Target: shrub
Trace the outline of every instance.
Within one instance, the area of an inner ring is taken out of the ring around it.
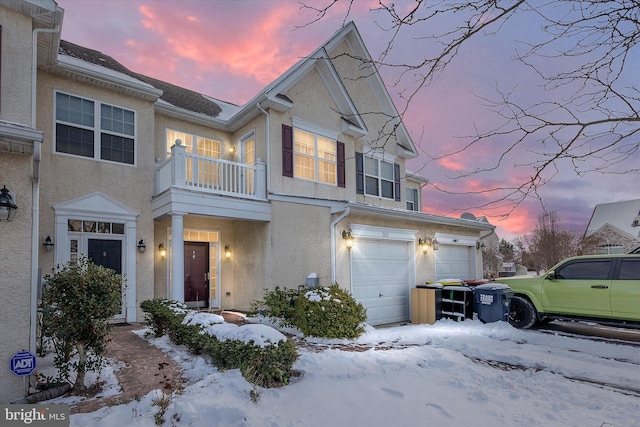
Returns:
[[[274,343],[268,342],[264,345],[259,345],[252,341],[246,342],[236,339],[226,339],[229,334],[224,332],[234,331],[235,325],[225,324],[218,327],[216,319],[212,317],[213,321],[207,322],[202,320],[195,311],[188,310],[183,304],[165,300],[149,300],[141,302],[141,307],[149,324],[152,328],[157,337],[165,333],[177,344],[183,344],[192,352],[196,354],[204,353],[210,356],[213,364],[221,370],[230,369],[239,369],[245,379],[255,385],[263,387],[272,387],[286,384],[292,373],[292,366],[299,356],[294,342],[284,339]],[[216,328],[219,328],[221,336],[216,335]],[[249,327],[252,325],[245,325],[240,327]]]
[[[272,291],[265,288],[265,295],[262,300],[258,300],[252,303],[252,310],[255,314],[260,313],[267,317],[276,318],[281,320],[281,325],[285,327],[296,327],[294,311],[294,303],[296,298],[300,295],[300,291],[294,289],[290,289],[277,287]]]
[[[145,321],[147,325],[151,327],[155,336],[160,337],[169,332],[171,324],[177,319],[181,322],[188,309],[186,305],[177,301],[171,301],[164,299],[154,299],[152,300],[146,300],[141,302],[140,307],[145,313]]]
[[[46,283],[43,287],[41,301],[43,335],[52,339],[56,352],[54,363],[59,372],[60,380],[67,380],[71,370],[75,370],[77,374],[74,388],[79,391],[85,391],[84,379],[86,371],[100,369],[103,364],[103,357],[111,328],[110,319],[121,310],[122,292],[125,282],[122,276],[113,270],[95,264],[85,257],[81,257],[76,261],[54,269],[53,274],[45,277]],[[70,361],[77,355],[77,362]]]
[[[252,305],[256,312],[260,311],[266,316],[280,319],[282,326],[296,327],[306,336],[310,336],[326,338],[356,338],[362,334],[364,330],[363,324],[366,320],[366,309],[351,296],[348,292],[337,285],[337,284],[313,290],[305,291],[282,289],[278,287],[273,291],[265,290],[265,297],[261,300],[256,301]]]
[[[366,319],[366,309],[345,290],[335,284],[330,286],[308,291],[295,300],[295,316],[297,327],[307,336],[327,338],[356,338],[363,333]]]

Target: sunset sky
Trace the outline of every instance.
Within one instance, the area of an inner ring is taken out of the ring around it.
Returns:
[[[134,71],[179,85],[228,102],[243,104],[302,57],[310,53],[329,38],[341,25],[345,17],[347,2],[338,3],[325,18],[311,25],[304,25],[314,20],[315,13],[294,0],[182,0],[55,0],[65,10],[62,39],[108,54]],[[528,163],[531,151],[521,150],[494,171],[452,180],[457,174],[491,165],[509,141],[496,140],[460,154],[429,162],[428,156],[436,157],[465,145],[465,137],[475,134],[475,129],[489,130],[499,122],[496,113],[489,111],[483,98],[496,98],[496,88],[509,90],[521,99],[536,99],[550,95],[540,90],[539,81],[531,70],[512,60],[518,41],[540,30],[529,17],[507,25],[497,34],[486,35],[461,48],[458,55],[441,76],[414,97],[406,110],[404,121],[422,155],[408,163],[408,168],[455,194],[448,194],[428,186],[424,191],[423,211],[455,217],[466,211],[479,216],[484,215],[498,227],[498,236],[509,239],[532,232],[543,209],[539,200],[524,201],[504,219],[499,215],[512,210],[509,205],[491,209],[477,208],[496,198],[497,194],[459,194],[502,184],[510,185],[529,176],[530,170],[513,165]],[[595,204],[640,198],[637,188],[638,174],[614,175],[590,174],[578,177],[569,164],[560,164],[557,174],[539,193],[547,210],[555,210],[566,229],[584,232]],[[356,0],[348,19],[355,22],[372,57],[378,58],[386,46],[390,34],[379,27],[385,24],[383,13],[370,11],[378,5],[376,0]],[[415,32],[394,45],[390,59],[397,63],[412,63],[435,45]],[[414,76],[404,77],[397,86],[397,70],[382,67],[380,72],[399,110],[405,109],[400,92],[410,87]],[[412,2],[397,0],[397,7],[410,6]],[[328,1],[309,1],[315,7],[326,5]]]

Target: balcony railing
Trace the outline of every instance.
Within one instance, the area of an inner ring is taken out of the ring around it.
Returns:
[[[187,153],[183,145],[174,145],[171,149],[172,155],[165,161],[156,165],[155,186],[155,196],[172,187],[191,189],[210,193],[257,199],[266,199],[266,183],[265,164],[258,158],[255,165],[251,165]]]

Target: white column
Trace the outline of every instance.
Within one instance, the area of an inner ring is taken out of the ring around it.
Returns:
[[[184,302],[184,230],[183,219],[184,213],[179,213],[171,212],[172,242],[171,260],[172,276],[172,286],[171,299],[177,301]]]
[[[256,166],[254,177],[254,193],[256,197],[262,199],[266,199],[266,166],[264,162],[259,158],[257,158],[255,166]]]

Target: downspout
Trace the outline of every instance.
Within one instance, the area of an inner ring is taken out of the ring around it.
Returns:
[[[266,116],[266,142],[267,158],[265,161],[265,166],[267,178],[267,199],[271,193],[271,177],[269,165],[271,160],[270,157],[270,114],[265,110],[261,106],[259,100],[256,104],[257,108]]]
[[[336,253],[335,230],[335,226],[342,220],[349,215],[351,207],[347,206],[343,213],[331,222],[330,227],[331,251],[331,284],[336,283]]]
[[[39,184],[39,176],[41,157],[42,141],[34,141],[33,164],[32,191],[32,251],[31,258],[32,262],[31,269],[30,306],[30,324],[29,347],[31,353],[36,354],[37,314],[37,296],[39,277],[38,267],[39,265],[39,198],[40,189]],[[33,29],[32,54],[31,105],[31,128],[35,129],[37,124],[36,116],[37,106],[36,102],[37,90],[37,59],[38,47],[37,45],[38,35],[44,33],[53,34],[59,32],[60,28],[58,24],[54,29]]]

